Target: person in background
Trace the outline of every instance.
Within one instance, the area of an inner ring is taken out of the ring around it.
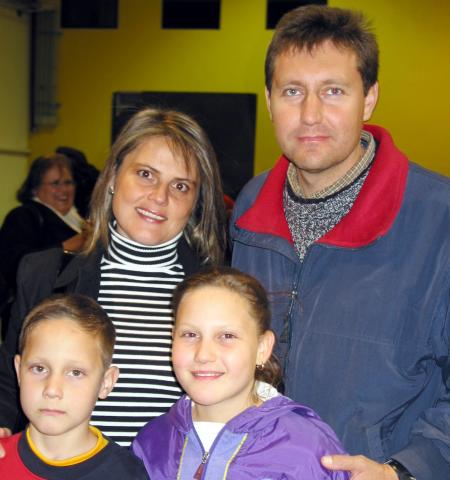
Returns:
[[[98,169],[87,161],[85,154],[79,150],[71,147],[64,146],[60,146],[56,149],[56,153],[64,154],[70,160],[74,179],[77,187],[76,189],[74,203],[78,211],[82,217],[87,218],[89,211],[89,207],[92,193],[99,175]]]
[[[26,256],[19,269],[17,299],[13,307],[9,332],[0,352],[0,425],[9,429],[0,430],[0,435],[24,428],[17,404],[17,386],[12,369],[12,359],[16,351],[18,334],[22,320],[33,306],[53,292],[72,292],[85,294],[99,302],[115,324],[117,335],[112,363],[120,368],[121,374],[115,389],[108,398],[97,403],[92,416],[92,424],[123,446],[128,445],[139,429],[152,418],[168,410],[182,394],[173,374],[170,361],[172,321],[171,299],[174,288],[186,277],[205,265],[216,265],[222,262],[225,246],[225,229],[226,221],[218,166],[212,146],[201,127],[186,115],[179,112],[148,108],[135,114],[120,133],[112,147],[111,153],[94,191],[90,216],[91,226],[85,250],[61,269],[61,251],[53,249],[42,254]]]
[[[378,96],[378,45],[362,14],[348,10],[310,5],[288,12],[278,24],[266,56],[266,100],[282,155],[272,170],[251,180],[238,197],[230,225],[233,246],[232,265],[257,277],[265,287],[271,300],[273,327],[278,337],[278,355],[283,364],[286,395],[313,408],[336,432],[350,456],[327,456],[322,460],[327,468],[352,471],[352,479],[363,480],[449,480],[450,472],[450,181],[410,162],[394,144],[388,132],[381,127],[364,125],[374,110]]]
[[[280,380],[280,368],[272,353],[275,337],[270,328],[270,311],[267,296],[262,286],[253,278],[232,268],[218,268],[193,275],[178,286],[174,294],[173,366],[176,376],[186,393],[166,414],[151,422],[141,430],[132,445],[134,453],[143,460],[148,473],[153,480],[180,479],[271,479],[300,480],[349,479],[344,472],[326,472],[319,461],[324,454],[343,453],[342,448],[333,431],[309,408],[280,395],[274,387]]]
[[[113,479],[148,479],[142,463],[128,451],[122,448],[103,435],[101,431],[89,424],[90,415],[98,397],[105,398],[112,390],[119,374],[118,369],[111,364],[115,336],[114,327],[106,313],[93,299],[80,295],[58,295],[44,301],[33,309],[26,317],[19,340],[19,352],[15,359],[15,367],[20,386],[21,403],[29,421],[25,431],[0,440],[7,452],[5,460],[0,461],[0,479],[41,479],[59,480],[64,479],[91,480],[104,478]]]
[[[83,222],[74,205],[74,199],[76,187],[72,174],[70,161],[62,154],[52,154],[36,158],[32,163],[28,174],[22,185],[17,192],[17,199],[22,205],[13,209],[7,214],[0,230],[0,276],[4,279],[5,300],[1,314],[2,318],[2,337],[6,335],[10,304],[15,295],[17,270],[21,259],[28,253],[55,247],[71,252],[80,250],[83,245],[84,238],[82,234]]]

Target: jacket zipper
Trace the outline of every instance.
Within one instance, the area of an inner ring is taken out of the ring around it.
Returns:
[[[201,462],[196,471],[193,478],[195,480],[201,480],[204,469],[209,456],[209,452],[204,452],[202,456]]]
[[[297,298],[299,311],[298,318],[304,320],[304,317],[302,304],[302,293],[300,289],[303,285],[305,273],[305,266],[312,254],[311,251],[321,247],[334,248],[324,244],[319,244],[317,241],[312,243],[307,250],[304,258],[300,265],[294,281],[292,302],[289,308],[289,319],[292,313],[294,301],[295,301],[294,294]],[[288,343],[289,347],[284,364],[283,373],[284,378],[288,381],[288,374],[291,361],[291,351],[292,332],[290,329]],[[310,330],[311,318],[309,324],[303,326],[303,332],[297,344],[297,351],[300,351],[303,347],[305,339],[305,333]]]
[[[193,480],[199,480],[203,479],[206,472],[205,471],[207,467],[207,463],[211,453],[212,453],[216,444],[217,444],[225,429],[225,426],[222,428],[214,440],[208,452],[205,451],[202,443],[195,428],[192,423],[192,428],[195,436],[200,447],[202,451],[202,457],[201,462],[196,471],[194,475]]]

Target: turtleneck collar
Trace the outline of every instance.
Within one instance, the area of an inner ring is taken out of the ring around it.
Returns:
[[[110,243],[104,258],[111,262],[130,266],[132,265],[140,268],[160,266],[168,266],[178,262],[177,245],[184,232],[181,232],[175,237],[168,241],[158,245],[145,245],[134,241],[118,233],[115,222],[109,224],[110,234]]]

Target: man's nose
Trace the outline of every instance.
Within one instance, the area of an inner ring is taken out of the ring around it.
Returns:
[[[323,111],[323,107],[321,98],[315,93],[308,93],[305,97],[301,103],[300,109],[301,119],[302,123],[309,125],[313,125],[321,122],[322,118]]]

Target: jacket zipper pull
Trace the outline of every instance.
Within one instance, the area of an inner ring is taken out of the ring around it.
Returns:
[[[209,455],[209,452],[204,452],[202,456],[202,458],[201,462],[194,475],[193,480],[201,480],[201,479],[204,469],[206,463]]]

